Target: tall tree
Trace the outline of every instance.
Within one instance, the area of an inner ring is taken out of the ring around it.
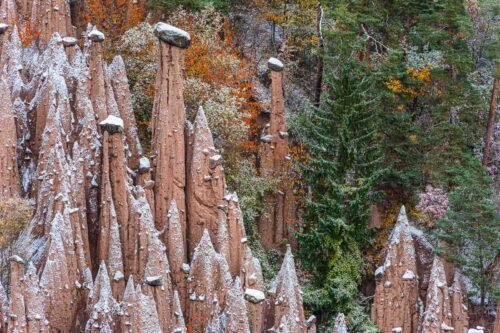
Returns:
[[[450,209],[444,219],[438,222],[437,236],[444,241],[447,246],[440,250],[446,255],[447,259],[456,262],[471,280],[477,291],[477,295],[484,307],[486,297],[494,291],[495,286],[494,275],[490,268],[500,254],[500,216],[496,210],[495,204],[491,198],[491,179],[482,166],[479,160],[470,154],[464,164],[455,167],[455,181],[457,185],[449,196]]]
[[[491,100],[489,108],[486,133],[484,141],[485,143],[485,147],[483,157],[483,165],[487,166],[490,160],[490,155],[493,136],[493,129],[495,122],[495,117],[497,110],[498,92],[500,88],[500,62],[496,64],[496,66],[493,81],[493,85],[491,95]]]
[[[375,189],[384,171],[381,165],[382,157],[377,138],[379,123],[378,99],[375,88],[375,78],[365,64],[353,58],[348,58],[338,66],[328,65],[325,74],[325,86],[324,99],[319,108],[312,108],[304,112],[298,121],[296,128],[309,154],[309,158],[303,168],[303,175],[311,190],[311,198],[306,202],[304,217],[306,222],[303,233],[298,235],[301,250],[299,255],[303,264],[314,273],[313,285],[305,299],[314,310],[323,315],[325,320],[338,311],[350,314],[357,312],[356,296],[362,262],[361,253],[362,244],[367,238],[366,222],[370,213],[369,208],[376,195]]]

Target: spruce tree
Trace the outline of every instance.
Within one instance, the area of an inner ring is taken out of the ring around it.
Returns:
[[[356,299],[362,264],[361,251],[369,238],[366,225],[370,212],[370,206],[376,195],[375,188],[385,170],[381,167],[382,157],[378,141],[380,113],[375,86],[376,80],[368,67],[354,58],[348,58],[339,67],[328,65],[325,80],[326,87],[321,106],[304,112],[298,121],[296,128],[310,156],[303,167],[303,173],[306,183],[310,186],[311,198],[307,201],[303,217],[306,222],[303,233],[297,235],[300,246],[299,256],[303,265],[312,271],[314,276],[313,287],[305,299],[314,310],[327,318],[340,310],[348,314],[356,310]]]
[[[482,166],[480,162],[476,157],[469,155],[466,163],[456,167],[454,171],[457,175],[454,180],[457,185],[449,196],[450,207],[445,217],[438,224],[438,237],[445,242],[446,246],[440,249],[447,259],[455,262],[461,267],[465,275],[469,277],[475,288],[482,305],[484,306],[486,297],[499,292],[495,289],[495,283],[493,273],[490,268],[494,265],[500,253],[500,216],[491,197],[491,179]]]

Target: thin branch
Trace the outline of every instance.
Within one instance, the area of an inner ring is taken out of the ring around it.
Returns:
[[[363,24],[361,24],[361,28],[362,28],[367,40],[371,40],[377,44],[381,46],[387,50],[391,50],[391,48],[385,45],[381,42],[377,40],[367,32],[367,31]]]

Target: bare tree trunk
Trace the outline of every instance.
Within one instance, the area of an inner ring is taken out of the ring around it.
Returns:
[[[485,141],[485,146],[483,158],[482,162],[484,166],[488,165],[490,158],[491,149],[493,133],[493,129],[495,121],[495,117],[497,106],[498,92],[500,84],[500,80],[499,75],[495,75],[495,78],[493,84],[492,93],[489,111],[488,117],[487,128],[484,141]]]
[[[321,52],[322,54],[324,47],[324,43],[322,31],[323,9],[321,2],[318,2],[317,7],[318,7],[317,18],[317,32],[319,39],[318,45],[318,49],[320,53],[318,57],[317,68],[317,74],[315,88],[315,106],[319,108],[321,101],[321,97],[323,82],[323,77],[324,63]]]

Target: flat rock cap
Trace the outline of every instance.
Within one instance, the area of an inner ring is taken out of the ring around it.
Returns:
[[[74,46],[77,44],[77,39],[73,37],[65,37],[63,38],[62,39],[62,43],[65,47],[69,47]]]
[[[271,57],[268,61],[268,68],[273,71],[279,72],[283,71],[284,67],[283,63],[278,59],[273,57]]]
[[[2,34],[7,31],[9,27],[8,25],[4,23],[0,23],[0,34]]]
[[[18,255],[14,255],[10,257],[9,260],[10,261],[14,261],[21,264],[24,264],[24,260],[19,256]]]
[[[154,32],[157,37],[161,40],[169,44],[170,45],[185,49],[189,47],[191,39],[189,33],[176,27],[170,25],[162,22],[158,22],[154,28]]]
[[[104,41],[105,37],[105,36],[102,32],[98,30],[94,27],[93,30],[88,33],[88,38],[94,42],[100,42]]]
[[[110,115],[103,121],[99,123],[99,124],[103,130],[107,131],[111,134],[122,132],[124,128],[124,123],[122,119],[118,117],[111,115]]]

